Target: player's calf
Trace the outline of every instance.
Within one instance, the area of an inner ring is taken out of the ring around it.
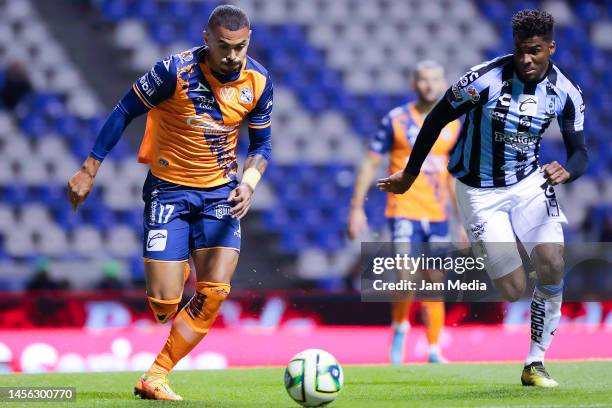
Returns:
[[[494,279],[494,284],[496,288],[501,294],[506,301],[513,302],[519,300],[525,291],[526,283],[525,273],[522,266],[510,273],[497,279]]]

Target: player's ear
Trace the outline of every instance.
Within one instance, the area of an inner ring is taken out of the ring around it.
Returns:
[[[556,44],[555,40],[552,40],[549,44],[549,54],[552,55],[555,53],[556,49]]]
[[[208,44],[209,40],[209,36],[208,31],[204,30],[203,32],[203,36],[205,44]]]

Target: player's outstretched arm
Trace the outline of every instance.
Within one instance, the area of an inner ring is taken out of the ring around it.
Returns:
[[[126,94],[115,107],[104,124],[97,137],[92,151],[83,164],[80,170],[72,176],[68,183],[68,196],[74,211],[84,201],[93,187],[95,177],[102,161],[117,143],[125,129],[133,119],[145,113],[173,95],[176,85],[176,70],[172,62],[172,58],[170,57],[156,63],[153,68],[137,80]]]
[[[91,153],[86,159],[79,170],[72,176],[68,183],[68,196],[73,209],[76,210],[80,204],[84,202],[93,187],[94,181],[102,162],[108,153],[116,144],[120,138],[124,130],[133,119],[149,110],[149,108],[138,98],[133,89],[131,89],[115,107],[107,119],[99,133]]]
[[[363,231],[367,229],[367,219],[364,208],[365,198],[374,178],[375,172],[382,161],[382,156],[370,152],[362,164],[356,179],[355,186],[352,197],[347,230],[349,239],[353,240],[357,238]]]
[[[377,186],[380,190],[397,194],[403,194],[412,186],[418,175],[425,159],[431,150],[443,128],[462,114],[449,103],[446,98],[442,98],[427,116],[417,137],[405,169],[385,178],[378,180]]]

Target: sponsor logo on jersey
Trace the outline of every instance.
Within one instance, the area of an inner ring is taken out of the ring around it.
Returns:
[[[196,92],[200,91],[207,92],[211,92],[210,89],[200,82],[198,80],[198,87],[195,89],[193,90]]]
[[[154,66],[150,71],[150,74],[154,81],[157,86],[158,84],[158,86],[162,84],[162,80],[159,76],[155,70]]]
[[[532,145],[533,145],[539,141],[540,137],[539,135],[533,135],[529,133],[525,132],[508,133],[498,132],[494,132],[494,140],[497,142],[502,142],[510,146],[516,150],[520,152],[527,153]]]
[[[228,86],[224,86],[224,87],[220,89],[220,94],[222,99],[226,102],[232,102],[234,99],[236,95],[236,88]]]
[[[170,70],[171,57],[167,57],[162,60],[162,62],[167,71],[169,72]]]
[[[247,86],[241,89],[239,98],[240,102],[244,103],[249,104],[253,101],[253,93],[250,87]]]
[[[451,86],[451,90],[452,96],[453,101],[458,102],[462,100],[463,99],[459,85],[456,83]]]
[[[213,119],[209,114],[205,113],[205,114],[195,116],[191,116],[187,118],[186,123],[190,126],[198,128],[204,130],[205,135],[226,135],[231,132],[237,129],[239,125],[225,125]]]
[[[215,101],[213,97],[201,96],[199,96],[194,98],[197,102],[199,108],[206,110],[213,110],[214,103]]]
[[[538,97],[534,95],[521,94],[518,98],[518,111],[521,115],[534,116],[537,114],[538,101]]]
[[[140,89],[148,96],[152,96],[155,91],[155,90],[148,81],[147,74],[145,74],[139,79]]]
[[[161,166],[165,167],[168,167],[169,166],[169,162],[166,160],[162,158],[161,159],[160,158],[158,162]]]
[[[500,105],[504,107],[509,107],[511,102],[511,94],[507,93],[503,93],[505,94],[501,94],[498,100],[499,100]]]
[[[530,127],[531,125],[531,117],[529,116],[521,116],[519,119],[519,125],[523,127]]]
[[[165,251],[168,233],[168,231],[164,229],[162,230],[149,230],[148,234],[146,247],[147,251]]]
[[[585,105],[583,102],[580,106],[580,112],[583,113],[584,113],[585,109]]]
[[[502,122],[500,123],[505,123],[506,119],[506,113],[497,111],[493,111],[491,114],[492,118],[492,120]]]
[[[480,75],[476,72],[470,71],[460,78],[458,84],[462,87],[464,87],[476,80],[479,76]]]

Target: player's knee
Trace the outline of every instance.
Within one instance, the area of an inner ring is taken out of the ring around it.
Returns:
[[[157,322],[163,324],[170,320],[177,312],[181,297],[176,298],[172,299],[162,299],[150,296],[148,296],[149,305]]]

